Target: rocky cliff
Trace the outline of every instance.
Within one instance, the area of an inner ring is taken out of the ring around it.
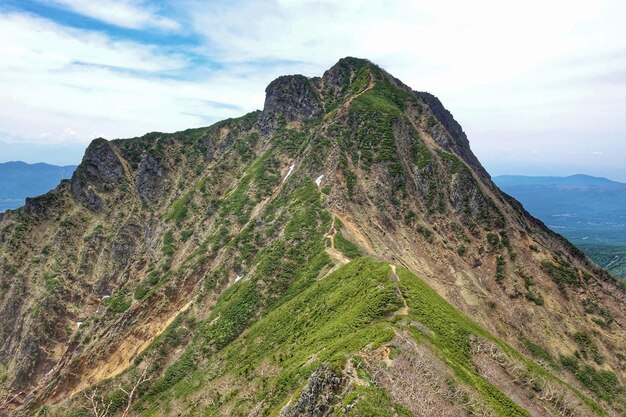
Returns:
[[[111,415],[524,415],[620,415],[625,409],[624,292],[615,279],[526,212],[515,200],[499,191],[475,157],[461,127],[433,94],[416,92],[365,59],[344,58],[318,78],[283,76],[268,85],[264,110],[202,128],[169,134],[155,133],[127,140],[94,140],[71,180],[0,219],[0,414]]]

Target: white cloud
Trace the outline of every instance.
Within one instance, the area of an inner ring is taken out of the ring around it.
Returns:
[[[99,131],[111,137],[137,135],[150,130],[178,130],[237,115],[262,106],[265,85],[280,74],[300,72],[310,76],[319,74],[345,55],[369,58],[415,89],[435,93],[462,124],[481,160],[532,160],[534,149],[544,158],[559,158],[564,148],[587,153],[602,149],[594,160],[614,164],[615,155],[623,155],[626,132],[626,29],[622,21],[626,11],[626,2],[619,0],[580,1],[534,0],[515,3],[492,0],[460,1],[334,1],[320,0],[228,1],[172,0],[165,6],[175,8],[181,27],[160,20],[170,18],[142,0],[107,1],[52,0],[55,4],[118,26],[149,30],[154,28],[178,30],[197,35],[200,41],[181,46],[185,54],[164,48],[121,41],[90,31],[72,29],[24,14],[0,15],[0,125],[14,138],[50,140],[82,141]],[[186,57],[193,54],[219,64],[205,68]],[[188,73],[187,81],[162,76]],[[69,126],[76,135],[62,135]]]
[[[165,30],[176,30],[180,29],[180,24],[174,20],[160,15],[157,10],[146,1],[126,0],[47,0],[48,3],[59,5],[75,12],[113,25],[132,29],[155,28]]]
[[[9,133],[4,139],[14,141],[73,142],[91,140],[97,132],[105,132],[109,138],[139,135],[149,131],[173,131],[201,125],[243,113],[242,109],[253,109],[255,104],[262,102],[264,83],[240,71],[218,72],[206,75],[203,80],[194,82],[161,77],[160,75],[185,69],[188,61],[174,54],[164,54],[155,48],[129,42],[113,41],[100,34],[63,27],[46,20],[22,14],[0,15],[0,126]]]
[[[182,58],[174,55],[162,55],[156,48],[131,42],[115,41],[99,33],[69,28],[29,15],[14,13],[0,16],[0,68],[7,72],[6,76],[19,77],[21,71],[36,68],[47,70],[66,71],[70,66],[82,64],[112,67],[134,71],[159,72],[180,69],[186,64]]]

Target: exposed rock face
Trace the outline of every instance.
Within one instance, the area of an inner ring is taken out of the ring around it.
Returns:
[[[124,178],[124,168],[118,156],[114,150],[110,142],[103,139],[96,139],[91,143],[87,149],[82,162],[74,173],[71,180],[71,190],[76,200],[81,202],[88,208],[93,211],[98,211],[101,207],[102,201],[96,190],[104,188],[106,189]]]
[[[363,60],[352,58],[342,58],[333,66],[324,73],[322,79],[322,84],[325,98],[329,101],[340,99],[347,95],[349,87],[354,81],[358,71],[363,68]]]
[[[80,170],[83,177],[94,180],[101,181],[105,183],[113,183],[124,178],[124,170],[120,158],[113,148],[111,143],[103,139],[96,139],[91,143],[87,149],[80,166]]]
[[[266,89],[266,96],[263,113],[276,113],[284,116],[287,121],[299,120],[310,118],[320,113],[323,109],[319,94],[312,81],[305,77],[300,75],[295,75],[291,76],[281,76],[268,85]]]
[[[325,417],[330,415],[333,405],[337,403],[339,394],[344,386],[345,381],[344,378],[331,371],[327,364],[322,364],[311,376],[297,401],[293,404],[288,404],[282,409],[278,415],[280,417]]]
[[[476,157],[472,152],[467,137],[459,123],[455,120],[450,112],[445,108],[437,97],[427,92],[417,92],[416,95],[427,104],[434,117],[441,124],[428,123],[428,131],[436,142],[444,149],[453,152],[461,157],[465,161],[484,178],[489,178],[489,174],[484,169]]]
[[[140,196],[149,202],[154,202],[160,197],[162,190],[162,184],[164,177],[164,171],[157,156],[148,153],[142,160],[139,166],[135,187]]]
[[[102,205],[102,200],[89,184],[85,180],[75,173],[71,181],[71,190],[74,198],[86,206],[89,209],[93,211],[99,211]]]

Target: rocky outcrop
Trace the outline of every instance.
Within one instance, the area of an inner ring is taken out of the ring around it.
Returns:
[[[287,404],[279,413],[278,417],[322,417],[330,415],[333,405],[338,401],[337,397],[345,383],[345,379],[329,369],[328,364],[322,364],[310,377],[298,400],[294,403]]]
[[[103,139],[96,139],[88,147],[84,156],[81,164],[78,169],[84,177],[95,180],[101,181],[105,183],[113,183],[124,178],[124,171],[122,163],[119,157],[109,142]]]
[[[124,177],[124,167],[119,157],[113,149],[111,143],[103,139],[95,139],[88,147],[81,163],[73,174],[70,185],[71,191],[75,199],[83,204],[92,211],[97,211],[101,208],[102,202],[101,198],[98,194],[96,189],[109,186],[123,179]]]
[[[427,130],[440,147],[446,150],[454,153],[460,157],[484,178],[490,178],[489,174],[487,173],[471,150],[467,137],[459,123],[455,120],[451,113],[447,110],[436,96],[426,92],[415,92],[415,95],[428,106],[434,118],[428,120]]]
[[[313,82],[308,78],[302,75],[293,75],[291,76],[281,76],[269,84],[265,91],[266,96],[263,113],[267,115],[271,113],[277,113],[283,116],[288,121],[307,119],[319,114],[322,112],[323,108],[320,96]]]
[[[323,74],[322,81],[324,91],[324,95],[328,101],[336,100],[346,95],[350,86],[354,81],[356,73],[362,68],[366,66],[374,66],[369,61],[362,59],[348,57],[341,59],[332,67]]]
[[[81,203],[87,208],[92,211],[99,211],[102,205],[102,201],[100,197],[85,180],[75,173],[71,181],[71,192],[75,199]]]
[[[148,202],[154,202],[159,198],[162,192],[162,185],[164,177],[164,171],[160,161],[157,156],[148,153],[142,160],[139,166],[137,176],[135,183],[135,187],[139,195]]]

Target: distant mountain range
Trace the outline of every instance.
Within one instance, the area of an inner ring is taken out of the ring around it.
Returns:
[[[505,175],[493,178],[494,182],[505,192],[519,200],[531,214],[543,221],[549,227],[566,237],[582,249],[598,263],[617,275],[626,276],[626,184],[613,181],[606,178],[583,175],[574,175],[566,177],[540,177]]]
[[[25,198],[37,196],[45,193],[56,187],[62,179],[70,178],[76,167],[75,165],[63,166],[57,166],[44,163],[29,164],[21,161],[11,161],[13,162],[0,163],[0,213],[10,209],[14,209],[24,205]]]

